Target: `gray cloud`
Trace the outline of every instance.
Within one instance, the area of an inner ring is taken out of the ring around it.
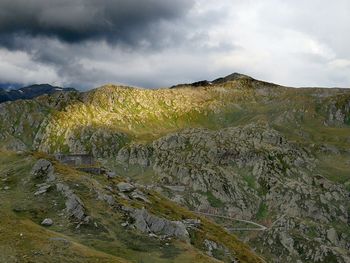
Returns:
[[[135,52],[143,57],[152,52],[158,52],[162,49],[183,43],[186,39],[182,22],[194,4],[194,0],[179,0],[175,1],[153,0],[39,0],[2,0],[0,4],[0,48],[5,47],[10,53],[23,52],[28,55],[26,58],[31,67],[45,68],[51,73],[41,77],[42,71],[31,72],[31,68],[24,68],[14,62],[10,67],[4,67],[0,75],[0,82],[15,81],[13,77],[18,74],[24,83],[33,82],[33,76],[38,76],[37,82],[55,80],[55,83],[63,85],[73,85],[87,89],[104,82],[122,82],[125,78],[116,72],[107,72],[96,67],[88,69],[82,61],[91,60],[103,61],[107,64],[112,57],[115,64],[122,63],[120,54],[125,62],[128,58],[128,54],[135,59]],[[143,84],[149,85],[152,81],[144,81]],[[116,49],[120,55],[116,56],[110,53],[115,53]],[[137,84],[143,83],[139,81],[133,81]],[[126,79],[125,83],[133,82]],[[177,23],[181,26],[174,27]]]
[[[55,37],[65,42],[74,43],[94,39],[103,39],[111,43],[120,42],[130,45],[142,45],[143,40],[152,42],[155,32],[153,26],[162,21],[166,21],[180,18],[193,6],[193,1],[185,0],[170,1],[156,0],[83,0],[2,0],[0,4],[0,35],[3,45],[16,48],[16,46],[11,39],[17,36],[46,37]]]
[[[146,87],[163,87],[185,82],[197,81],[203,79],[213,79],[236,71],[267,81],[294,86],[335,86],[350,87],[350,37],[346,34],[350,29],[350,19],[346,11],[350,9],[350,2],[346,0],[339,0],[333,3],[326,0],[285,0],[243,1],[237,0],[94,0],[0,0],[0,83],[21,83],[26,84],[46,82],[56,85],[73,86],[87,89],[107,83],[121,83]],[[316,6],[317,12],[311,12]]]

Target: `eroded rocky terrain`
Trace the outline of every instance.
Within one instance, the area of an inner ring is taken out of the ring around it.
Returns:
[[[40,169],[29,177],[38,180],[31,196],[43,196],[56,192],[62,197],[61,205],[68,217],[79,227],[101,225],[107,233],[133,233],[162,242],[180,252],[169,259],[153,255],[148,262],[162,262],[192,260],[235,262],[350,262],[350,90],[313,88],[295,89],[255,80],[239,73],[210,82],[200,82],[189,85],[179,85],[171,89],[147,90],[116,86],[106,86],[85,93],[69,92],[47,95],[31,100],[4,103],[0,105],[0,139],[3,151],[21,154],[44,152],[38,165],[45,168],[43,180]],[[49,160],[54,153],[83,153],[93,155],[112,176],[94,176],[78,172],[73,178],[69,174],[75,173],[67,167],[60,173],[53,172],[56,160]],[[112,238],[109,243],[81,243],[94,249],[137,262],[136,258],[124,256],[134,250],[125,238],[121,241]],[[94,202],[101,202],[114,211],[108,217],[120,218],[121,229],[106,221],[100,213],[100,220],[93,217],[101,210]],[[64,227],[56,230],[77,239],[81,233],[63,231]],[[118,242],[122,242],[129,252],[116,253]],[[78,188],[76,181],[83,180],[84,189]],[[187,248],[191,253],[184,254],[185,259],[180,256]],[[113,254],[105,246],[114,246]],[[48,219],[36,217],[37,222]],[[59,174],[66,174],[64,181]],[[166,241],[166,237],[176,241]]]

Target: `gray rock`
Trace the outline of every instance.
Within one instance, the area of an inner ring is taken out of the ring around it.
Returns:
[[[172,191],[177,192],[184,192],[185,190],[185,186],[173,185],[174,186],[169,185],[166,185],[162,186]]]
[[[53,225],[53,220],[49,218],[44,219],[41,223],[41,225],[45,226],[49,226]]]
[[[36,185],[40,188],[34,193],[35,196],[43,194],[47,192],[51,187],[51,185],[45,183],[43,184]]]
[[[188,228],[197,228],[201,226],[201,220],[197,219],[186,219],[182,221],[186,226]]]
[[[330,228],[327,232],[327,238],[332,244],[336,245],[338,242],[338,235],[335,229],[334,228]]]
[[[133,192],[128,195],[133,199],[139,200],[147,203],[151,203],[147,197],[142,192],[138,190],[134,190]]]
[[[12,151],[16,151],[18,153],[23,152],[28,150],[28,148],[25,143],[24,143],[20,140],[16,138],[14,138],[7,143],[5,148],[8,150]]]
[[[118,197],[119,196],[124,199],[126,200],[130,200],[130,199],[126,194],[122,193],[118,193]]]
[[[73,217],[78,220],[81,221],[85,220],[87,217],[85,210],[84,205],[80,198],[66,185],[59,182],[56,186],[57,190],[61,192],[66,198],[65,207],[66,205],[66,211],[68,212],[69,216]]]
[[[54,168],[51,162],[45,159],[41,159],[36,162],[31,171],[31,175],[35,178],[46,178],[52,176],[53,172],[54,172]]]
[[[134,190],[135,190],[135,186],[129,183],[123,182],[121,182],[117,184],[117,189],[121,192],[130,192]]]
[[[107,171],[106,173],[106,177],[109,179],[111,179],[117,177],[117,174],[116,173],[111,171]]]
[[[189,240],[189,234],[186,229],[185,225],[179,221],[172,221],[158,217],[149,213],[144,209],[136,209],[128,208],[131,217],[135,220],[134,224],[137,229],[144,233],[154,233],[158,235],[164,235],[172,237],[188,242]]]
[[[79,220],[83,220],[85,217],[85,210],[82,202],[78,196],[74,194],[71,194],[66,197],[68,198],[67,201],[65,203],[67,211],[71,214],[70,215],[74,217]]]
[[[143,167],[147,167],[150,166],[151,162],[151,158],[153,149],[150,147],[145,145],[139,144],[133,144],[128,147],[124,147],[119,151],[116,159],[117,161],[129,164],[137,164]]]
[[[113,206],[117,203],[116,202],[113,196],[107,194],[103,194],[98,198],[104,200],[109,206]]]
[[[207,251],[206,253],[210,256],[213,256],[213,251],[218,249],[218,244],[216,242],[206,239],[204,241],[204,246],[206,247]]]
[[[47,182],[54,182],[56,179],[56,177],[54,173],[49,173],[51,174],[48,174],[46,181]]]
[[[297,253],[294,249],[294,241],[287,233],[283,232],[282,231],[279,235],[281,244],[292,254],[297,254]]]
[[[182,195],[174,195],[171,199],[172,201],[177,203],[180,204],[185,204],[185,200]]]

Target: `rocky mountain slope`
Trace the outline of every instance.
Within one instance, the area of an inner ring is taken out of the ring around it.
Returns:
[[[2,147],[2,177],[6,173],[2,194],[8,202],[7,210],[15,220],[27,220],[41,229],[40,222],[47,215],[41,212],[17,212],[11,206],[12,200],[25,200],[27,211],[38,201],[31,196],[40,191],[45,199],[52,194],[52,202],[60,202],[54,198],[59,193],[62,199],[60,209],[41,204],[50,217],[60,222],[58,210],[63,212],[62,226],[52,229],[86,251],[102,258],[112,256],[114,260],[130,260],[134,262],[185,262],[217,260],[228,262],[350,262],[350,90],[312,88],[294,89],[260,81],[236,73],[220,79],[176,86],[170,89],[149,90],[109,85],[85,93],[71,92],[60,92],[25,101],[8,102],[0,105],[0,139]],[[81,173],[59,164],[48,155],[29,154],[28,152],[61,153],[89,153],[98,158],[105,168],[117,175],[113,180]],[[40,180],[28,172],[40,158],[57,172],[47,172]],[[146,258],[139,246],[134,247],[129,240],[134,234],[153,247],[142,251],[152,251]],[[163,258],[162,235],[173,240],[168,242],[170,258]],[[87,239],[92,241],[83,242],[85,235],[96,235],[95,222],[107,236]],[[110,209],[106,218],[100,205],[101,201]],[[28,167],[13,171],[18,163],[28,163]],[[70,227],[75,222],[83,230],[75,231]],[[25,188],[29,197],[16,196]],[[8,167],[6,157],[13,161]],[[9,185],[6,180],[15,180]],[[73,247],[68,253],[75,253]],[[23,186],[31,183],[31,188]]]
[[[33,85],[24,87],[17,89],[11,89],[7,90],[2,88],[0,88],[0,103],[2,103],[8,101],[13,101],[21,99],[32,99],[39,96],[46,94],[52,94],[59,91],[67,92],[70,91],[77,91],[73,88],[64,88],[52,86],[48,84],[35,84],[37,85]]]
[[[217,245],[214,252],[225,261],[252,262],[263,262],[248,247],[227,232],[221,227],[171,202],[153,190],[119,177],[114,179],[86,174],[60,164],[49,156],[41,154],[15,153],[2,151],[0,160],[1,214],[0,262],[219,262],[206,254],[206,241]]]

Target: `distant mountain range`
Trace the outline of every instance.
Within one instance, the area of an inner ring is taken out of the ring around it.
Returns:
[[[66,88],[58,87],[47,84],[37,84],[15,89],[10,89],[0,88],[0,103],[2,103],[8,101],[13,101],[21,99],[32,99],[45,94],[52,94],[56,92],[58,92],[77,91],[73,88]]]

